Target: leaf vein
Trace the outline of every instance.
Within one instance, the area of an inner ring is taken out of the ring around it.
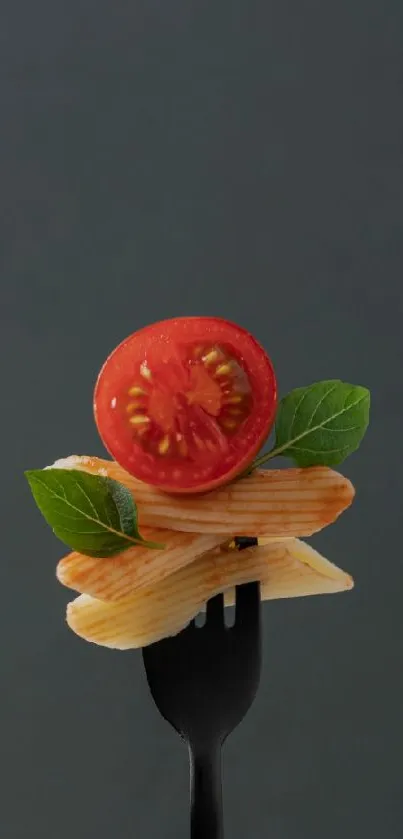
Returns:
[[[303,393],[300,399],[294,409],[294,411],[290,426],[289,427],[289,433],[293,432],[292,431],[293,426],[295,422],[296,416],[304,400],[309,393],[311,389],[312,388],[307,388]]]
[[[295,450],[299,452],[304,452],[314,454],[316,455],[321,454],[329,454],[343,451],[350,448],[350,444],[343,446],[339,446],[335,448],[331,449],[327,449],[322,452],[318,452],[318,450],[305,447],[299,445],[291,447],[291,450]]]
[[[343,428],[327,428],[323,426],[322,430],[328,433],[343,433],[357,430],[361,428],[361,426],[357,425],[355,426],[351,426]]]
[[[85,490],[76,479],[73,478],[74,485],[78,488],[94,512],[95,516],[96,516],[98,521],[100,520],[100,514],[99,512]]]
[[[337,388],[338,384],[336,381],[325,393],[324,393],[317,403],[311,415],[311,416],[307,422],[307,427],[309,428],[310,427],[314,417],[316,414],[320,406],[327,397]]]

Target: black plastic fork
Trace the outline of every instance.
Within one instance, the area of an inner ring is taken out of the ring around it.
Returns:
[[[223,594],[216,596],[207,603],[205,624],[199,628],[194,621],[175,637],[166,639],[144,648],[143,657],[148,682],[153,699],[162,716],[170,723],[188,745],[190,762],[191,802],[191,839],[223,839],[223,829],[221,767],[221,748],[226,738],[241,721],[252,703],[259,684],[261,665],[260,591],[258,583],[250,583],[236,588],[235,622],[232,627],[225,627]],[[256,544],[256,540],[247,539],[237,542],[240,549]]]

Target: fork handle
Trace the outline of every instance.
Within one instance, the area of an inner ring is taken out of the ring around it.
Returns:
[[[221,747],[214,747],[200,751],[189,745],[190,763],[191,833],[191,839],[223,839],[222,783],[221,776]]]

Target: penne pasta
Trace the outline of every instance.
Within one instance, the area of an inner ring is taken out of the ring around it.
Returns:
[[[128,596],[139,587],[158,584],[169,574],[173,573],[223,542],[223,536],[144,528],[141,534],[148,540],[166,544],[164,550],[151,550],[140,545],[129,548],[123,553],[107,558],[94,558],[75,552],[70,553],[58,563],[56,574],[62,584],[79,592],[86,593],[102,600],[115,601]]]
[[[240,552],[233,550],[225,551],[216,549],[167,577],[159,585],[140,588],[135,594],[116,603],[106,603],[85,594],[81,595],[67,606],[67,623],[74,632],[88,641],[110,648],[125,649],[145,646],[167,636],[175,635],[201,610],[208,599],[220,592],[228,590],[227,601],[233,602],[233,590],[236,585],[260,579],[262,599],[270,599],[330,593],[351,589],[354,584],[350,576],[332,564],[307,545],[293,539],[286,542],[265,545]]]
[[[335,593],[346,590],[350,590],[354,585],[351,576],[336,566],[306,543],[298,539],[287,540],[285,560],[280,574],[280,566],[271,561],[267,566],[266,573],[261,581],[261,599],[265,600],[307,596],[316,594]],[[235,602],[235,588],[225,590],[224,600],[226,606],[233,606]]]
[[[170,496],[159,492],[151,486],[135,479],[114,462],[90,457],[72,456],[54,463],[52,468],[67,468],[78,469],[113,478],[126,485],[132,492],[138,506],[140,525],[190,532],[230,535],[265,535],[275,537],[286,537],[309,536],[331,523],[351,504],[354,497],[354,489],[350,481],[336,471],[323,467],[257,470],[250,475],[202,496]]]

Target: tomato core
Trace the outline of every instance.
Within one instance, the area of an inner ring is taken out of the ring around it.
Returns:
[[[114,458],[134,476],[171,492],[204,491],[227,481],[250,462],[268,433],[273,422],[276,402],[276,385],[272,365],[264,351],[250,335],[233,324],[214,318],[181,318],[147,327],[125,340],[111,355],[102,369],[96,387],[94,400],[95,416],[102,439]]]

